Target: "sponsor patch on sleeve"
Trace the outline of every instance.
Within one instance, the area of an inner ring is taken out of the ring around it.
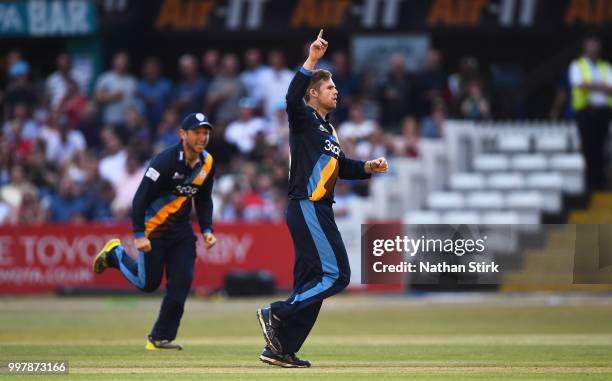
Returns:
[[[149,167],[145,175],[145,176],[149,178],[155,182],[159,178],[160,174],[159,172],[152,167]]]

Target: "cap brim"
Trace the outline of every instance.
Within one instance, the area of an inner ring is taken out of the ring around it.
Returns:
[[[182,129],[185,130],[191,130],[203,127],[211,129],[213,129],[213,125],[207,122],[202,122],[200,123],[192,126],[186,127],[181,126]]]

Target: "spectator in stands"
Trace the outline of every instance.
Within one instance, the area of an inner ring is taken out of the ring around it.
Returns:
[[[65,178],[61,180],[58,192],[50,197],[48,203],[49,207],[48,208],[49,217],[52,222],[66,223],[70,222],[83,221],[87,213],[90,204],[87,196],[84,194],[83,189],[79,188],[70,178]]]
[[[109,181],[101,181],[91,190],[90,195],[88,215],[89,220],[95,222],[115,222],[117,221],[112,211],[112,203],[115,198],[115,195],[113,187]]]
[[[46,148],[45,159],[60,166],[67,164],[77,152],[82,151],[86,149],[86,142],[82,133],[78,130],[71,130],[68,124],[68,120],[66,116],[56,112],[51,115],[48,125],[41,129],[41,137],[45,143]]]
[[[256,101],[258,106],[260,106],[262,101],[262,97],[260,85],[261,82],[260,77],[267,69],[262,63],[261,51],[256,48],[248,48],[244,55],[244,69],[239,76],[247,95],[248,96]]]
[[[70,129],[75,129],[79,126],[81,114],[86,106],[87,104],[87,98],[80,90],[78,83],[73,78],[68,78],[66,81],[66,92],[58,107],[59,111],[65,114],[68,120],[68,125]]]
[[[102,179],[112,182],[117,173],[123,173],[125,169],[127,157],[127,153],[123,146],[119,137],[112,127],[108,126],[101,131],[101,138],[103,145],[102,158],[99,163],[98,171]]]
[[[11,65],[9,72],[10,80],[8,84],[4,98],[4,115],[5,119],[9,118],[14,109],[18,104],[26,106],[28,112],[32,112],[37,103],[37,97],[33,87],[30,82],[29,77],[30,68],[28,63],[24,61],[18,61]]]
[[[206,149],[215,159],[215,165],[217,169],[217,173],[221,174],[225,171],[230,170],[229,167],[233,160],[235,160],[237,156],[239,156],[240,152],[236,145],[226,140],[225,135],[227,130],[227,126],[223,124],[216,124],[214,129],[211,132],[209,143]]]
[[[289,129],[288,124],[288,119],[286,111],[286,105],[285,101],[281,101],[276,105],[273,119],[267,123],[267,139],[271,144],[275,144],[280,150],[288,150]]]
[[[480,79],[479,64],[476,58],[471,56],[466,56],[461,59],[459,66],[458,71],[449,76],[448,81],[448,88],[452,99],[455,100],[459,99],[464,96],[467,90],[467,84],[473,80],[477,80]]]
[[[415,82],[412,76],[408,73],[404,56],[400,53],[396,53],[391,56],[388,70],[378,89],[378,98],[382,108],[381,123],[386,131],[399,129],[399,124],[406,115],[412,113],[415,96]]]
[[[123,144],[134,148],[144,156],[149,156],[152,150],[152,132],[149,128],[146,119],[141,114],[139,109],[135,107],[131,107],[126,110],[125,123],[117,127],[115,131],[119,134]]]
[[[128,153],[126,163],[125,170],[122,172],[116,173],[112,183],[116,196],[112,203],[113,214],[121,219],[125,219],[131,210],[132,201],[145,172],[146,167],[142,166],[138,152],[132,150]]]
[[[82,132],[86,140],[88,147],[93,148],[99,148],[101,145],[100,134],[100,130],[97,119],[97,108],[95,102],[88,101],[83,107],[80,113],[79,118],[79,122],[77,126],[77,129]]]
[[[201,62],[202,66],[204,80],[209,83],[218,75],[220,63],[220,52],[216,49],[207,49],[202,56]]]
[[[45,90],[46,98],[52,110],[58,110],[68,91],[68,84],[69,80],[76,81],[71,70],[71,57],[66,53],[60,53],[56,59],[56,66],[57,70],[48,77],[45,83]]]
[[[350,105],[352,104],[359,93],[359,79],[356,74],[351,71],[348,62],[347,53],[344,51],[337,51],[332,54],[332,66],[331,71],[333,75],[333,79],[340,95],[338,101],[337,106],[332,115],[335,121],[338,123],[345,121],[348,117],[348,110]]]
[[[169,102],[172,90],[172,83],[166,78],[161,76],[161,67],[159,61],[155,58],[150,57],[145,60],[142,69],[143,78],[139,81],[137,89],[137,97],[144,103],[145,116],[150,126],[156,126],[160,123],[163,114]]]
[[[376,124],[374,124],[370,133],[358,140],[355,149],[355,153],[356,157],[362,160],[366,160],[371,157],[381,157],[386,156],[388,151],[391,151],[388,139],[388,135],[384,134],[380,126]]]
[[[85,150],[82,150],[75,153],[72,157],[70,161],[63,166],[62,176],[70,178],[72,180],[77,184],[81,185],[89,181],[90,175],[88,172],[88,164],[91,159],[91,155]]]
[[[18,152],[25,154],[30,150],[32,145],[39,135],[39,127],[35,120],[30,117],[30,110],[26,103],[18,103],[13,107],[13,111],[10,118],[4,125],[2,129],[4,140]]]
[[[362,104],[359,102],[354,102],[349,109],[349,120],[346,121],[339,125],[337,132],[341,140],[352,138],[357,139],[355,140],[367,139],[373,132],[376,127],[376,123],[372,120],[366,118],[364,112]]]
[[[280,102],[284,101],[289,84],[293,78],[293,74],[290,70],[286,68],[284,55],[282,51],[275,49],[270,52],[268,56],[268,62],[270,69],[265,71],[260,78],[260,87],[262,90],[262,97],[263,101],[264,115],[268,120],[273,120],[276,107]]]
[[[473,120],[480,120],[490,118],[490,101],[484,96],[481,84],[481,82],[477,80],[472,80],[466,84],[466,94],[459,100],[460,110],[460,117]]]
[[[156,132],[156,140],[154,144],[154,153],[158,153],[178,142],[178,126],[179,124],[178,115],[174,109],[167,109],[164,113],[161,122],[158,124]],[[213,157],[217,157],[213,155]]]
[[[266,128],[266,124],[264,118],[256,117],[254,114],[256,106],[256,101],[252,98],[245,97],[240,100],[240,107],[239,118],[228,125],[225,134],[225,140],[228,142],[237,146],[241,153],[247,155],[252,151],[255,145],[255,138],[258,133],[264,132]]]
[[[0,133],[0,186],[7,184],[10,180],[10,169],[12,165],[13,158],[10,145],[4,140]]]
[[[0,198],[0,225],[11,225],[17,223],[17,220],[16,213],[4,200],[3,201],[1,195]]]
[[[24,225],[27,224],[33,225],[34,224],[43,224],[46,220],[46,210],[43,205],[39,197],[32,193],[25,193],[23,199],[19,208],[17,209],[15,217],[15,223]]]
[[[197,62],[194,56],[190,55],[182,55],[179,60],[179,69],[182,79],[176,86],[173,93],[173,98],[172,105],[179,113],[181,121],[187,114],[201,112],[204,102],[208,86],[208,82],[198,74],[198,69]]]
[[[433,106],[433,110],[431,115],[423,118],[421,121],[421,125],[420,136],[426,138],[430,138],[435,139],[440,138],[444,136],[444,125],[446,118],[446,107],[443,101],[439,99]]]
[[[415,158],[419,156],[419,146],[421,137],[416,118],[413,116],[407,116],[402,123],[402,133],[398,138],[392,137],[391,142],[392,151],[396,156],[403,157]]]
[[[207,115],[212,116],[213,123],[218,123],[225,124],[237,118],[240,98],[245,95],[245,90],[238,75],[238,57],[234,54],[225,54],[222,59],[220,71],[210,84],[206,100],[206,111]]]
[[[28,199],[27,194],[30,194],[33,198],[37,197],[38,193],[34,185],[29,180],[25,172],[25,168],[20,164],[14,164],[10,171],[10,182],[0,188],[0,199],[7,203],[10,208],[14,211],[17,211],[21,206],[24,200]]]
[[[36,187],[39,198],[43,198],[51,193],[57,186],[59,182],[60,174],[56,165],[45,158],[45,145],[43,141],[39,139],[35,145],[33,150],[24,160],[20,162],[24,167],[29,181]]]
[[[584,40],[582,56],[571,63],[569,72],[572,89],[572,103],[576,116],[581,143],[581,148],[586,164],[586,181],[588,190],[601,190],[608,187],[606,169],[608,162],[605,157],[605,149],[609,134],[609,128],[612,115],[612,67],[609,62],[605,61],[600,58],[601,43],[597,37],[588,37]]]
[[[103,73],[98,80],[95,87],[95,99],[102,106],[102,120],[104,124],[117,125],[125,122],[125,111],[136,103],[136,98],[137,80],[128,72],[129,66],[129,55],[125,52],[119,52],[114,55],[112,63],[112,70]]]
[[[422,116],[431,115],[433,110],[433,105],[437,102],[447,99],[447,89],[448,77],[442,67],[442,55],[440,51],[436,49],[430,49],[427,54],[424,70],[418,75],[417,79],[419,90],[417,115]]]
[[[5,65],[3,68],[4,72],[0,73],[0,121],[4,121],[10,111],[7,107],[4,107],[4,103],[6,95],[5,91],[7,90],[10,82],[10,70],[14,63],[24,60],[20,51],[16,50],[11,50],[6,53],[4,61]]]

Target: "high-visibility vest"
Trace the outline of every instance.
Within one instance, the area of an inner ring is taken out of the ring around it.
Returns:
[[[575,111],[580,111],[587,107],[590,93],[588,90],[582,89],[575,85],[572,89],[572,105]],[[576,61],[583,79],[583,83],[591,83],[592,79],[591,67],[584,57]],[[600,77],[603,83],[608,83],[608,79],[612,74],[612,73],[605,61],[599,60],[597,63],[597,67],[600,73]],[[612,107],[612,96],[607,96],[607,106]]]

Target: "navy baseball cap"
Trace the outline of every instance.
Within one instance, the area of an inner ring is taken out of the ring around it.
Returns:
[[[201,127],[206,127],[212,130],[213,126],[205,115],[201,113],[191,113],[185,117],[181,124],[181,128],[184,130],[192,130]]]

